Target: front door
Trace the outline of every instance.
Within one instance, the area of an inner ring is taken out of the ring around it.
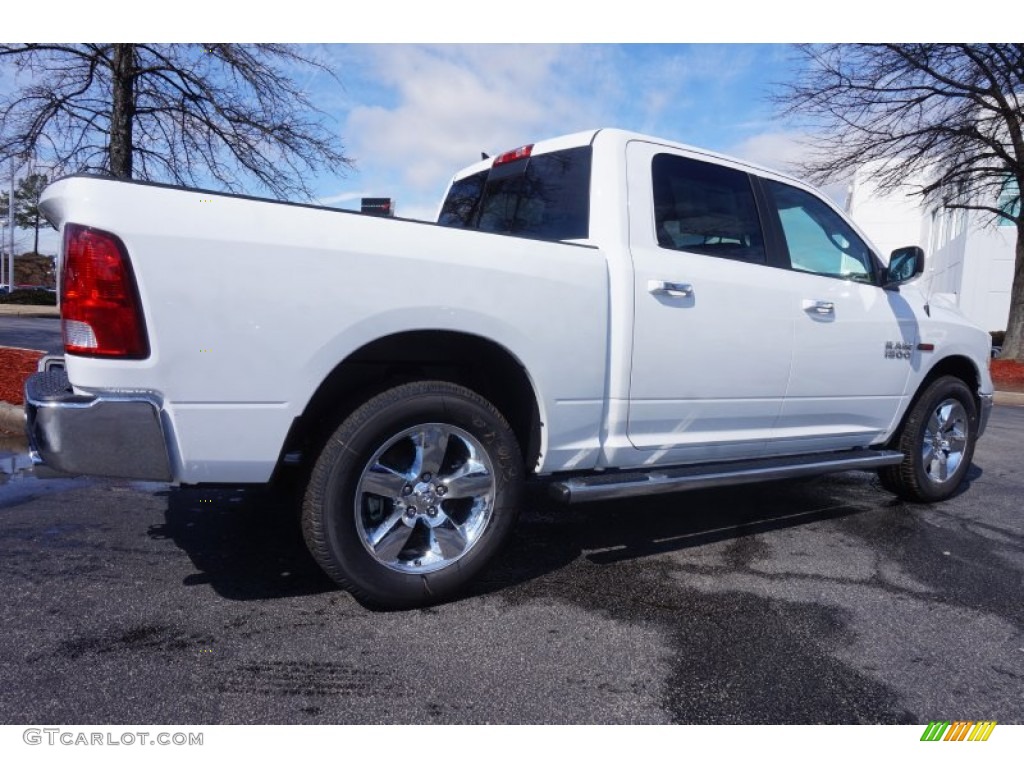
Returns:
[[[866,244],[839,214],[811,193],[778,181],[763,182],[770,210],[781,232],[777,247],[786,251],[791,268],[776,276],[779,293],[788,297],[795,328],[795,345],[789,387],[772,443],[772,452],[787,453],[869,446],[890,428],[906,389],[919,335],[914,310],[902,294],[879,287],[879,266]]]

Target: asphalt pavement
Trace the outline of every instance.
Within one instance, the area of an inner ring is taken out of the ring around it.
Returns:
[[[0,346],[5,346],[39,350],[54,354],[63,354],[63,345],[59,317],[25,317],[10,315],[1,315],[0,320]]]
[[[512,542],[468,597],[426,610],[381,613],[366,609],[326,579],[305,552],[288,497],[257,489],[181,489],[162,484],[0,474],[0,556],[5,596],[0,605],[0,723],[923,723],[940,718],[1024,723],[1024,524],[1020,512],[1024,409],[997,407],[964,488],[950,501],[928,506],[899,503],[866,472],[566,508],[539,498],[527,505]]]

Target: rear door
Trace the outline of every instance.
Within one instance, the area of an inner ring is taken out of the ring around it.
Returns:
[[[743,170],[694,153],[645,142],[631,142],[626,146],[629,201],[629,245],[634,271],[634,321],[628,421],[628,439],[636,448],[650,453],[649,464],[760,456],[780,413],[789,377],[793,343],[793,314],[787,298],[774,288],[774,276],[781,271],[770,266],[750,177]]]

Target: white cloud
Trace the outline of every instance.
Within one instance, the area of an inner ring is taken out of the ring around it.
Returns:
[[[373,177],[385,169],[397,174],[396,181],[411,194],[438,193],[454,171],[479,159],[481,151],[495,154],[538,139],[595,126],[598,115],[592,107],[593,95],[581,96],[576,90],[578,74],[595,51],[577,47],[527,45],[449,46],[369,46],[365,63],[372,67],[380,86],[386,86],[377,99],[393,103],[365,103],[351,108],[345,130],[351,152],[357,158],[361,173]]]
[[[360,200],[364,197],[372,197],[375,195],[362,191],[349,191],[320,197],[316,199],[315,204],[322,206],[335,206],[341,203],[345,203]]]
[[[795,132],[766,132],[749,137],[730,149],[727,153],[750,162],[787,173],[794,173],[798,168],[799,163],[807,155],[806,134]]]
[[[808,154],[807,135],[799,132],[768,132],[749,137],[727,152],[736,157],[801,178],[803,175],[798,167]],[[849,179],[841,179],[818,187],[820,191],[829,197],[840,207],[845,207],[848,195]]]

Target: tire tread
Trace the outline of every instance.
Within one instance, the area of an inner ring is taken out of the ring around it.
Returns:
[[[332,548],[327,527],[331,521],[327,512],[330,475],[339,461],[344,461],[343,453],[350,450],[349,443],[375,419],[390,409],[418,398],[438,398],[467,402],[485,411],[503,429],[502,439],[508,442],[518,470],[507,490],[506,499],[509,503],[503,513],[514,515],[506,524],[509,529],[514,523],[515,508],[518,502],[522,459],[514,433],[502,413],[490,402],[475,392],[461,385],[445,381],[421,380],[400,385],[384,391],[369,399],[344,418],[324,446],[311,472],[302,507],[302,531],[308,550],[327,575],[361,603],[386,608],[404,608],[424,605],[445,599],[449,593],[436,594],[431,590],[429,574],[419,576],[423,591],[420,595],[384,596],[370,592],[350,576]],[[451,567],[459,569],[461,561]]]
[[[896,440],[896,449],[904,454],[904,459],[900,464],[879,468],[878,473],[881,486],[905,500],[924,503],[939,501],[949,497],[961,483],[953,484],[939,492],[922,478],[917,462],[917,457],[920,453],[920,432],[940,397],[955,393],[960,395],[967,411],[969,432],[961,472],[965,474],[972,460],[977,432],[977,411],[971,392],[961,378],[949,375],[939,377],[930,383],[913,402]]]

